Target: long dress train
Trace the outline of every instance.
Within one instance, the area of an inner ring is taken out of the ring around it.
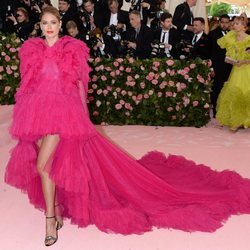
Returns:
[[[21,86],[16,96],[11,134],[20,141],[13,150],[6,170],[5,177],[6,182],[20,189],[28,195],[30,201],[36,208],[44,210],[45,206],[41,188],[41,182],[36,167],[36,162],[38,150],[36,143],[38,139],[47,134],[60,134],[60,141],[51,159],[46,165],[46,169],[55,183],[58,201],[64,208],[62,216],[70,219],[73,224],[83,227],[93,224],[105,232],[121,233],[125,235],[134,233],[139,234],[149,231],[154,227],[173,228],[188,231],[199,231],[212,232],[223,225],[230,215],[244,213],[250,213],[250,180],[243,178],[235,172],[227,170],[220,172],[215,171],[204,165],[197,165],[181,156],[171,155],[167,157],[158,151],[150,152],[139,160],[134,159],[117,147],[96,131],[83,107],[76,82],[81,82],[86,90],[88,70],[86,62],[82,62],[82,57],[87,57],[87,50],[81,42],[68,37],[63,37],[52,47],[47,47],[43,40],[39,38],[28,40],[20,49],[22,79]],[[74,74],[67,68],[75,68]],[[40,58],[39,65],[35,61]],[[29,63],[34,63],[31,68]]]

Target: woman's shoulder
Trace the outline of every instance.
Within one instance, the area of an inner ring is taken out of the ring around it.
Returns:
[[[88,50],[86,44],[82,41],[78,39],[68,36],[62,36],[64,37],[60,38],[60,43],[63,47],[64,50],[70,50],[74,51],[81,50],[81,49]]]

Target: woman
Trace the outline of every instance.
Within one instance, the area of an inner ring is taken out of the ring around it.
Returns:
[[[215,231],[231,214],[250,213],[250,181],[242,178],[236,173],[229,171],[218,173],[203,165],[198,165],[179,156],[170,156],[166,158],[162,153],[156,152],[149,153],[137,162],[97,132],[89,119],[86,103],[87,88],[89,68],[87,64],[88,50],[83,42],[70,37],[59,38],[59,32],[61,24],[58,11],[52,7],[48,7],[43,10],[41,17],[41,27],[45,36],[45,40],[38,38],[29,39],[20,50],[22,82],[16,96],[16,102],[11,130],[12,135],[20,141],[12,152],[6,171],[5,181],[27,193],[31,203],[37,208],[44,210],[46,215],[46,230],[45,245],[50,246],[58,240],[57,231],[62,225],[62,221],[59,215],[70,220],[82,228],[94,223],[101,231],[119,233],[126,235],[134,233],[138,234],[152,230],[152,226],[179,229],[186,231]]]
[[[28,12],[25,8],[24,8],[21,7],[17,8],[15,16],[13,15],[6,17],[13,22],[13,29],[14,31],[18,36],[21,40],[22,42],[28,39],[29,36],[33,29],[33,24],[29,21],[29,17]]]
[[[246,128],[250,127],[250,84],[249,86],[250,78],[250,54],[247,49],[250,48],[250,36],[246,32],[248,20],[244,16],[235,17],[233,24],[233,31],[231,31],[226,35],[218,40],[220,47],[226,49],[226,62],[230,63],[234,66],[227,82],[225,82],[224,86],[220,94],[218,99],[217,110],[216,118],[220,124],[230,127],[231,130],[235,131],[239,128],[242,127]]]

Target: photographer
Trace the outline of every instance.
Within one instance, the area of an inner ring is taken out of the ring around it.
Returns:
[[[161,22],[160,18],[163,13],[167,13],[169,12],[165,9],[166,5],[166,0],[157,0],[157,4],[156,9],[155,11],[151,11],[149,14],[147,22],[147,26],[151,28],[154,32],[155,31],[160,28],[161,28]]]
[[[177,49],[175,45],[179,43],[180,41],[180,35],[178,31],[173,27],[172,22],[172,15],[169,13],[163,13],[160,18],[160,22],[161,28],[155,31],[154,34],[154,41],[152,45],[153,48],[151,54],[152,57],[167,57],[178,58],[179,54]]]
[[[23,42],[28,39],[29,36],[33,29],[33,25],[29,20],[28,12],[25,8],[19,7],[21,8],[17,8],[15,15],[11,14],[8,16],[7,17],[8,20],[12,21],[12,24],[14,32],[16,33],[22,42]]]
[[[80,13],[81,20],[85,31],[89,32],[90,31],[96,29],[94,28],[98,28],[102,29],[103,27],[103,15],[104,15],[99,8],[99,4],[95,5],[92,0],[85,0],[83,3]]]
[[[128,30],[125,39],[126,40],[121,42],[126,45],[126,49],[128,52],[132,52],[133,56],[141,59],[148,58],[150,57],[151,51],[152,49],[151,44],[153,40],[153,34],[151,30],[151,29],[141,22],[141,19],[140,12],[136,11],[133,11],[129,13],[129,15],[130,23],[132,27]]]
[[[103,29],[103,36],[107,38],[107,42],[109,47],[114,47],[114,54],[111,55],[115,57],[120,53],[119,50],[120,42],[123,37],[127,27],[128,27],[129,22],[128,13],[125,11],[119,9],[119,4],[117,0],[109,0],[108,2],[109,10],[104,17],[104,21],[103,22],[105,26]]]
[[[65,36],[67,34],[66,23],[69,21],[73,20],[77,25],[80,31],[81,29],[82,31],[82,24],[79,17],[78,13],[71,8],[71,0],[59,0],[59,4],[58,6],[61,17],[62,25],[62,32]]]
[[[205,22],[204,18],[200,17],[196,17],[193,21],[193,25],[194,35],[193,35],[191,44],[187,46],[183,49],[189,56],[190,57],[194,58],[199,57],[202,59],[209,59],[211,55],[211,48],[209,39],[207,34],[205,34],[204,30],[205,26]]]

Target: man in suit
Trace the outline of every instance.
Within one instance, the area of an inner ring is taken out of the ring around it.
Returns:
[[[207,59],[209,59],[211,54],[210,49],[210,44],[208,36],[204,31],[205,26],[205,22],[204,18],[200,17],[196,17],[193,21],[193,27],[194,31],[193,36],[191,42],[191,44],[187,46],[184,50],[188,55],[189,57],[194,58],[199,57],[204,60]]]
[[[163,13],[160,18],[160,20],[161,28],[155,31],[154,34],[154,41],[157,41],[164,45],[164,51],[162,56],[169,57],[177,58],[179,57],[177,48],[176,47],[176,43],[177,45],[180,41],[180,35],[176,28],[173,27],[172,22],[172,15],[169,13]]]
[[[77,25],[80,31],[81,29],[82,31],[82,25],[79,18],[78,14],[71,8],[71,0],[59,0],[58,8],[61,16],[62,26],[62,32],[65,36],[67,33],[66,25],[68,21],[74,21]]]
[[[227,81],[231,71],[232,65],[225,62],[225,57],[226,51],[225,49],[221,49],[217,43],[217,40],[225,35],[229,31],[230,21],[230,17],[227,15],[222,15],[219,20],[219,26],[215,29],[209,33],[209,37],[211,45],[211,56],[212,64],[215,74],[213,83],[211,96],[211,100],[213,107],[213,115],[215,118],[216,110],[217,99],[225,81]]]
[[[175,9],[173,17],[173,23],[177,28],[180,33],[181,33],[182,39],[187,40],[185,41],[190,41],[191,38],[193,34],[193,18],[194,20],[193,14],[191,10],[192,7],[196,5],[197,0],[186,0],[185,2],[177,6]]]
[[[151,29],[141,22],[141,19],[140,12],[136,11],[133,11],[129,13],[129,17],[130,23],[132,27],[128,31],[126,36],[126,40],[129,41],[127,45],[128,49],[132,50],[135,57],[137,57],[141,59],[145,58],[149,58],[152,49],[151,44],[153,40],[153,34],[151,30]]]

